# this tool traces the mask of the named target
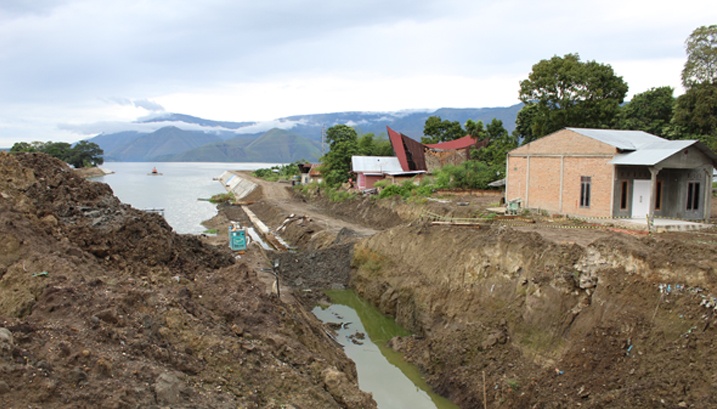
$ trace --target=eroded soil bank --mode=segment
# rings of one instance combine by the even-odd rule
[[[438,226],[415,222],[382,232],[355,245],[351,285],[364,297],[416,334],[391,342],[426,373],[429,382],[437,391],[465,408],[496,408],[562,408],[717,407],[715,393],[715,309],[706,307],[715,288],[717,259],[712,233],[655,236],[641,239],[612,232],[586,246],[550,242],[537,233],[521,231],[498,225],[475,229]]]
[[[357,389],[355,367],[332,342],[316,319],[290,298],[279,301],[258,277],[261,268],[270,267],[258,245],[237,262],[226,246],[214,247],[194,236],[176,235],[160,215],[145,213],[120,203],[107,185],[79,178],[63,163],[42,154],[12,155],[0,152],[0,408],[156,408],[160,407],[225,408],[375,408],[371,397]]]
[[[465,408],[566,408],[717,407],[715,367],[717,284],[717,230],[657,234],[652,236],[633,235],[562,219],[544,219],[529,228],[496,223],[474,228],[430,225],[417,219],[423,209],[364,200],[336,204],[304,197],[315,207],[350,221],[353,214],[372,214],[370,218],[355,217],[356,224],[372,226],[379,232],[371,237],[338,232],[311,220],[286,226],[285,233],[299,251],[282,256],[282,273],[289,283],[312,300],[319,288],[348,285],[416,335],[392,340],[392,345],[422,369],[433,389]],[[424,204],[433,213],[473,218],[485,203],[466,206],[464,197]],[[259,203],[252,209],[274,229],[289,215],[275,206]],[[400,223],[370,225],[375,215]]]

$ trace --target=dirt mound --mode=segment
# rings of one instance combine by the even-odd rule
[[[294,302],[278,301],[258,278],[251,256],[237,262],[225,247],[210,247],[195,236],[176,235],[161,216],[143,212],[120,203],[107,185],[78,178],[64,163],[41,154],[0,155],[0,407],[7,407],[216,407],[278,408],[283,407],[376,407],[370,397],[357,389],[354,365],[337,349],[317,321]]]

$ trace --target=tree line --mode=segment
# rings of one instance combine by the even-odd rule
[[[35,141],[30,143],[26,142],[19,142],[14,144],[10,150],[11,153],[30,152],[41,152],[62,160],[76,168],[88,167],[100,165],[104,162],[103,155],[104,153],[100,146],[92,142],[84,141],[77,142],[74,146],[69,143],[63,142],[54,142],[50,141],[46,142]]]
[[[453,140],[469,135],[478,140],[488,140],[488,145],[471,153],[471,160],[457,168],[449,167],[435,175],[435,179],[464,180],[458,187],[471,188],[485,188],[490,181],[504,177],[506,156],[510,150],[566,127],[641,130],[668,139],[698,139],[713,150],[717,150],[717,25],[696,28],[685,42],[687,59],[680,77],[686,92],[675,99],[673,88],[668,86],[655,87],[636,95],[626,104],[628,85],[609,65],[591,61],[582,61],[577,53],[541,60],[533,66],[528,78],[520,82],[519,99],[524,105],[517,115],[515,129],[510,135],[497,118],[485,125],[480,121],[469,120],[463,125],[456,121],[444,120],[437,116],[430,116],[425,123],[422,143],[431,144]],[[359,136],[354,129],[346,125],[337,125],[326,130],[330,151],[321,158],[321,168],[325,183],[336,187],[350,178],[351,155],[380,156],[392,156],[393,152],[389,140],[370,134]]]

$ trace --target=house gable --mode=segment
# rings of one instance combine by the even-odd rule
[[[616,153],[616,147],[609,144],[579,133],[569,129],[563,129],[521,146],[509,152],[509,156],[542,155],[612,155]]]

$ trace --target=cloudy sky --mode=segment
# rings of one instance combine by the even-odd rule
[[[653,1],[592,0],[235,0],[1,0],[0,5],[0,148],[21,141],[75,141],[92,136],[106,126],[168,111],[225,121],[266,121],[290,115],[347,111],[388,111],[417,109],[509,106],[518,102],[518,83],[529,75],[533,64],[556,55],[579,53],[582,59],[608,64],[630,85],[630,96],[656,86],[673,86],[680,95],[680,72],[685,60],[684,41],[696,27],[717,23],[717,8],[712,0]]]

